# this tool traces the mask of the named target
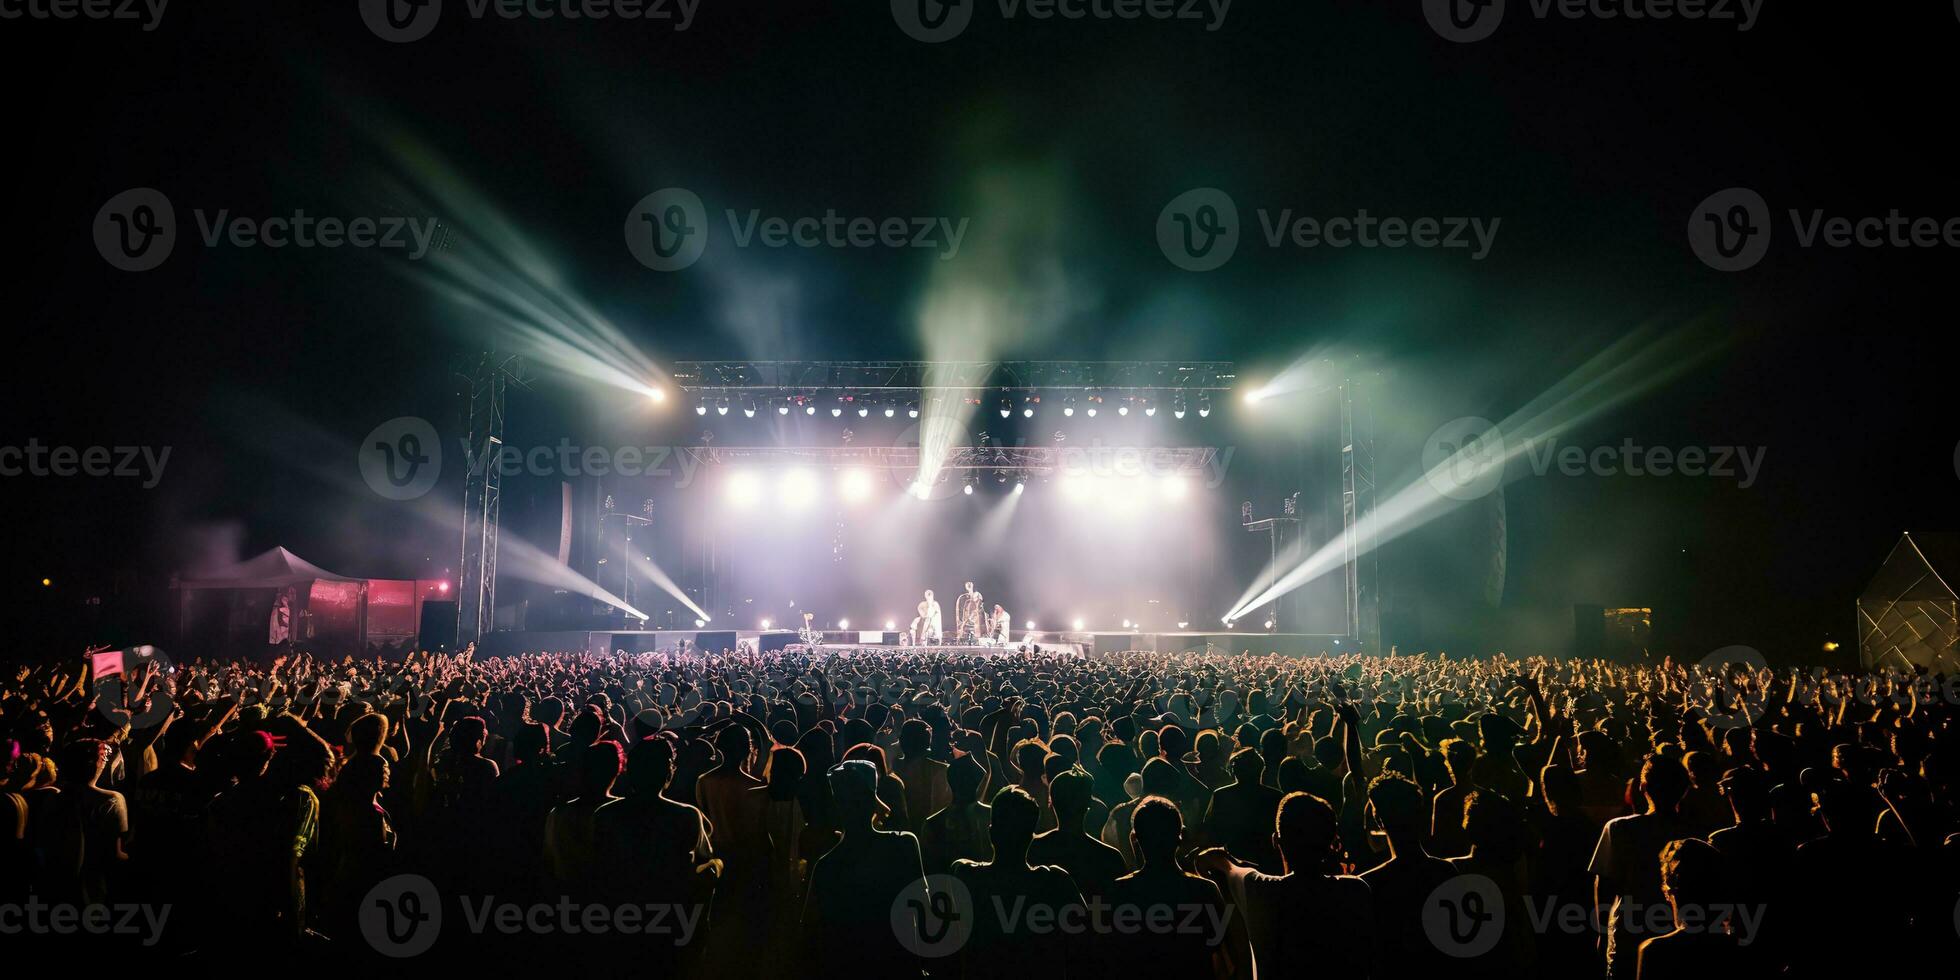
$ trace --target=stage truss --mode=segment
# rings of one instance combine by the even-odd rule
[[[967,392],[1103,391],[1112,392],[1179,391],[1193,393],[1228,393],[1238,382],[1233,362],[1195,361],[1147,362],[1067,361],[935,362],[919,361],[685,361],[674,364],[669,375],[682,391],[693,394],[808,394],[826,391],[881,393],[936,391]]]
[[[795,447],[767,446],[733,447],[706,446],[683,449],[695,462],[710,465],[805,464],[832,467],[855,467],[901,473],[917,472],[922,454],[918,446],[847,446]],[[969,472],[997,472],[1012,476],[1055,477],[1086,468],[1087,451],[1068,446],[955,447],[946,451],[939,465],[941,478]],[[1205,475],[1217,454],[1213,447],[1157,447],[1135,450],[1137,467],[1158,475]]]

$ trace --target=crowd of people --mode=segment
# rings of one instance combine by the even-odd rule
[[[962,976],[1397,977],[1456,975],[1557,978],[1830,977],[1960,950],[1960,802],[1951,679],[1919,673],[1829,673],[1741,664],[1387,655],[1295,658],[1246,654],[829,654],[802,647],[771,653],[539,654],[479,659],[470,652],[331,662],[296,653],[267,663],[153,662],[98,679],[82,661],[10,668],[0,682],[0,933],[14,941],[120,941],[138,955],[198,960],[255,949],[327,963],[424,955],[515,968],[653,968],[695,976]]]

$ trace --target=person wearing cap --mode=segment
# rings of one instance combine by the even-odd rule
[[[856,980],[917,977],[920,968],[911,951],[918,943],[907,944],[894,927],[893,907],[915,893],[922,904],[928,901],[918,839],[911,832],[878,830],[875,822],[890,812],[878,796],[879,770],[868,760],[849,760],[831,767],[826,775],[842,835],[837,844],[813,863],[801,919],[806,968],[812,976],[849,976]]]

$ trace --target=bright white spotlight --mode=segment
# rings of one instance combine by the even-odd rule
[[[761,492],[760,481],[754,473],[742,470],[730,474],[725,487],[729,503],[740,509],[746,509],[755,505],[760,500]]]
[[[1075,407],[1071,404],[1066,404],[1063,409],[1063,413],[1065,417],[1073,417],[1075,413]]]
[[[930,486],[923,482],[914,482],[910,487],[908,491],[911,495],[921,500],[929,499],[930,493]]]
[[[706,626],[705,620],[698,618],[694,620],[694,624],[698,629]]]
[[[1160,488],[1164,497],[1172,502],[1181,501],[1187,498],[1189,494],[1189,481],[1180,475],[1169,475],[1160,479]]]
[[[1098,408],[1092,404],[1086,408],[1086,415],[1091,418],[1096,417],[1098,413]]]
[[[1176,624],[1179,630],[1187,629],[1189,625],[1188,621],[1181,621]]]
[[[1129,404],[1126,402],[1119,405],[1118,410],[1119,416],[1128,416],[1130,408]]]
[[[1013,493],[1020,494],[1025,491],[1025,481],[1018,479],[1013,488]]]
[[[909,419],[917,419],[919,416],[919,409],[915,406],[908,406],[907,413]]]
[[[1274,623],[1271,619],[1264,622],[1264,629],[1270,630],[1274,628]]]
[[[815,404],[805,404],[805,413],[810,416],[814,416],[817,410]]]
[[[962,493],[969,496],[974,493],[974,485],[970,483],[963,484]]]
[[[868,417],[869,413],[869,407],[861,405],[857,408],[857,413],[860,418]]]
[[[655,403],[664,403],[667,396],[664,389],[658,387],[654,387],[649,390],[649,397]]]
[[[793,510],[806,510],[814,504],[818,491],[818,479],[812,471],[801,467],[790,469],[784,472],[779,482],[779,495],[781,503],[787,508]]]
[[[1122,622],[1122,628],[1127,629],[1131,628],[1131,621],[1125,618]]]
[[[849,619],[840,619],[838,622],[838,629],[843,630],[849,630]]]
[[[841,407],[831,407],[830,412],[833,418],[841,417],[843,410]]]
[[[1084,620],[1080,618],[1073,619],[1073,628],[1077,631],[1083,630],[1085,625]]]
[[[845,501],[855,503],[866,499],[871,495],[872,483],[870,475],[862,469],[846,469],[839,478],[839,487],[840,495]]]
[[[760,628],[765,631],[771,629],[771,621],[765,618],[760,621]]]
[[[708,407],[705,402],[697,402],[695,406],[695,411],[698,416],[703,416],[707,415]]]
[[[1024,625],[1024,629],[1032,630],[1036,628],[1036,622],[1033,620],[1027,620]]]
[[[718,416],[727,416],[729,409],[729,404],[725,398],[717,402],[715,408]]]
[[[891,406],[886,406],[883,410],[883,414],[885,418],[893,418],[896,413],[896,409]]]
[[[895,620],[888,619],[885,623],[885,629],[888,631],[895,630],[896,626]]]

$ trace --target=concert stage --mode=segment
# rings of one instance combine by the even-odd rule
[[[1359,647],[1349,638],[1328,635],[1237,632],[1200,633],[1196,632],[1085,631],[1039,632],[1018,636],[1010,647],[942,645],[919,647],[905,645],[903,633],[874,631],[826,631],[822,648],[827,654],[929,652],[995,656],[1010,655],[1025,643],[1082,656],[1137,651],[1161,653],[1210,652],[1225,654],[1316,656],[1355,652]],[[486,635],[479,649],[480,656],[507,656],[527,652],[588,652],[599,656],[618,650],[634,653],[675,651],[685,645],[689,650],[733,648],[737,643],[766,652],[803,644],[795,630],[755,631],[659,631],[500,631]]]

